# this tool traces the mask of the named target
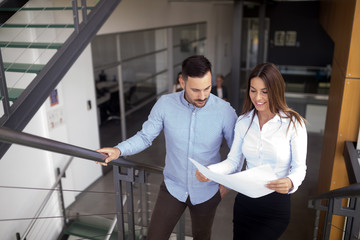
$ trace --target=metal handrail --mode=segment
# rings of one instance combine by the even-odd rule
[[[82,158],[93,161],[103,162],[107,155],[95,151],[61,142],[41,137],[26,133],[19,132],[2,127],[0,127],[0,141],[8,143],[21,145],[35,148],[54,152]],[[115,167],[114,176],[116,176],[114,179],[117,191],[122,192],[121,187],[116,185],[121,185],[120,181],[125,180],[127,187],[126,186],[127,195],[131,196],[132,200],[132,182],[140,182],[145,180],[145,171],[148,172],[162,173],[163,169],[164,168],[130,161],[120,158],[110,162],[109,165],[113,165]],[[121,214],[117,214],[117,219],[118,229],[123,229],[123,219],[118,215],[122,215],[122,210],[117,209],[121,212]],[[120,172],[120,167],[126,167],[128,174],[131,173],[131,177],[124,176]],[[138,177],[135,173],[134,169],[139,169]],[[121,197],[117,195],[117,197],[120,197],[119,202],[123,202]],[[123,239],[119,232],[119,239]],[[116,206],[121,209],[124,206]],[[24,235],[25,237],[28,232],[28,229]],[[134,231],[131,232],[134,236]]]
[[[345,144],[343,153],[346,167],[348,175],[349,183],[353,184],[356,183],[360,183],[360,165],[358,160],[357,151],[355,147],[355,143],[351,141],[345,141]]]
[[[342,188],[337,189],[324,193],[320,194],[316,196],[309,197],[308,207],[316,210],[315,226],[314,229],[313,238],[314,240],[318,239],[318,234],[320,218],[320,211],[325,211],[326,213],[322,239],[329,239],[330,235],[330,230],[332,226],[332,219],[333,215],[346,216],[346,229],[344,229],[344,239],[350,239],[349,236],[357,236],[359,233],[359,225],[360,221],[359,217],[360,209],[359,205],[360,195],[360,183],[356,183]],[[342,199],[348,199],[348,206],[342,206]]]
[[[358,184],[354,184],[341,188],[340,188],[324,193],[314,196],[309,197],[309,200],[319,200],[323,199],[340,198],[360,197],[360,183],[356,183]]]
[[[81,158],[88,160],[100,162],[104,162],[104,160],[107,156],[103,154],[96,151],[61,142],[41,137],[26,133],[16,131],[2,127],[0,127],[0,141],[5,143],[16,144],[35,148],[54,152]],[[160,173],[164,170],[160,167],[136,162],[127,160],[123,158],[118,159],[110,162],[109,165],[113,165],[125,167],[130,167],[142,169],[149,171]]]

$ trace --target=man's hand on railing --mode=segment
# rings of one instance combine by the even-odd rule
[[[95,163],[99,163],[104,166],[107,166],[108,163],[119,158],[121,153],[119,149],[117,148],[102,148],[95,151],[108,155],[107,156],[104,160],[104,164],[103,162],[97,162]]]

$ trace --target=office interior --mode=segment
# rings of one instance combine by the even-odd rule
[[[359,0],[337,3],[333,1],[301,1],[273,0],[269,1],[187,0],[157,0],[152,2],[141,0],[122,0],[82,54],[52,93],[56,100],[49,97],[25,128],[25,132],[95,150],[101,147],[111,147],[133,135],[140,130],[153,105],[161,95],[171,93],[183,60],[189,56],[197,54],[207,56],[212,64],[213,85],[217,73],[225,76],[224,84],[229,90],[229,101],[240,115],[248,74],[260,62],[272,62],[277,65],[283,76],[286,84],[286,98],[288,105],[306,118],[308,131],[307,176],[298,191],[292,195],[291,221],[281,240],[314,239],[316,214],[315,210],[308,207],[309,197],[317,194],[348,185],[347,175],[341,155],[344,141],[358,141],[359,131],[359,72],[356,68],[360,60],[358,42],[360,32],[355,28],[359,22]],[[30,222],[29,218],[34,215],[47,192],[38,190],[26,191],[24,187],[49,188],[56,177],[55,169],[64,167],[70,156],[13,145],[0,161],[0,185],[15,188],[0,188],[1,195],[6,197],[1,199],[0,230],[5,239],[14,239],[16,233],[24,233]],[[64,191],[64,200],[66,212],[70,219],[78,219],[95,224],[111,225],[116,208],[112,165],[105,167],[76,157],[71,164],[63,181],[63,189],[77,191]],[[54,195],[52,205],[41,214],[50,217],[49,223],[44,220],[36,225],[27,239],[57,239],[63,230],[63,221],[51,217],[61,215],[58,196]],[[217,211],[212,232],[212,239],[232,239],[232,208],[236,193],[232,191],[222,201]],[[162,133],[147,150],[126,158],[134,162],[151,164],[160,167],[164,166],[165,152],[164,137]],[[149,219],[162,178],[161,174],[148,173]],[[13,88],[28,84],[31,74],[6,73],[6,79]],[[343,220],[339,216],[334,221],[330,239],[342,239]],[[54,50],[45,49],[51,53],[29,53],[38,63],[45,64],[50,59]],[[22,54],[2,48],[3,61],[24,59]],[[192,239],[190,215],[185,211],[185,239]],[[31,6],[43,5],[56,6],[62,1],[29,1],[25,3]],[[45,15],[45,19],[57,21],[69,21],[71,15]],[[64,28],[59,35],[55,33],[54,42],[66,40],[69,30]],[[224,160],[229,149],[224,143],[221,148],[221,155]],[[0,42],[12,34],[1,29]],[[17,19],[39,20],[29,13]],[[87,0],[88,6],[96,5],[98,1]],[[140,229],[140,238],[146,236],[146,230]],[[54,33],[46,33],[38,38],[47,38]],[[68,236],[68,239],[87,239],[77,236]],[[177,239],[178,228],[170,238]],[[24,219],[11,222],[5,219]],[[15,14],[10,20],[17,21]],[[37,30],[29,35],[40,34]]]

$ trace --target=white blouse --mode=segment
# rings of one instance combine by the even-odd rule
[[[227,174],[240,171],[243,165],[245,158],[247,163],[246,169],[250,169],[254,167],[266,164],[270,164],[278,178],[289,177],[293,183],[293,187],[289,193],[294,193],[301,184],[305,177],[306,173],[307,137],[307,133],[305,123],[300,124],[296,121],[296,130],[292,123],[288,130],[290,119],[276,115],[270,120],[264,124],[260,131],[259,121],[256,114],[249,129],[254,110],[248,113],[240,116],[236,122],[234,140],[230,151],[226,159],[219,163],[208,166],[210,170],[218,173]],[[279,115],[285,116],[284,112]]]
[[[223,88],[217,88],[217,96],[222,99],[223,99]]]

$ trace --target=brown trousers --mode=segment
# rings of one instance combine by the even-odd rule
[[[192,205],[189,198],[184,202],[179,201],[170,194],[163,181],[160,187],[158,196],[152,216],[146,240],[168,240],[176,224],[187,207],[189,207],[192,223],[192,232],[194,240],[210,240],[211,234],[211,230],[216,210],[217,207],[221,200],[220,192],[217,192],[212,198],[205,202],[197,205]]]

